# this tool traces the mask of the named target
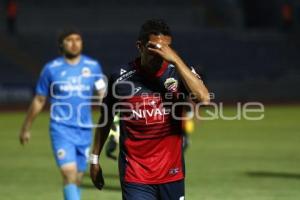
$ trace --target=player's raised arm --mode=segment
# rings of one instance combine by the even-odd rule
[[[33,99],[30,106],[25,119],[22,126],[19,137],[20,141],[21,144],[24,145],[28,142],[31,136],[30,129],[33,122],[36,117],[42,110],[46,102],[46,96],[36,95]]]
[[[182,59],[180,57],[170,46],[166,44],[162,44],[149,41],[148,44],[148,50],[160,55],[163,59],[169,62],[174,64],[186,88],[189,92],[195,96],[198,102],[202,102],[204,104],[208,104],[210,101],[209,93],[206,87],[202,81],[194,74],[192,72],[186,65]]]

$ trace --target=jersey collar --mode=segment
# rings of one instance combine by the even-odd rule
[[[68,63],[64,57],[62,57],[63,60],[66,65],[73,67],[75,67],[81,64],[83,60],[83,56],[81,55],[80,54],[80,59],[79,60],[76,64],[72,64]]]
[[[149,73],[151,77],[151,75],[158,78],[161,77],[168,67],[169,65],[169,63],[165,61],[163,61],[161,68],[153,75],[148,72],[145,70],[141,68],[141,58],[140,57],[136,58],[134,62],[133,61],[135,69],[139,72],[141,72],[149,75]]]

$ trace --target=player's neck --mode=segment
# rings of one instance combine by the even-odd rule
[[[159,72],[160,66],[157,66],[153,65],[155,66],[151,65],[141,65],[141,69],[144,71],[148,72],[152,74],[155,74],[158,70]]]
[[[157,60],[150,62],[143,62],[143,61],[141,58],[140,65],[141,69],[144,71],[148,72],[152,74],[156,74],[160,69],[162,64],[162,60]]]
[[[65,56],[64,57],[65,61],[69,64],[71,65],[75,65],[79,63],[81,58],[80,54],[79,56],[73,57],[74,58],[69,58]]]

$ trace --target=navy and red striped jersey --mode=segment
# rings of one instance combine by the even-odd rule
[[[154,76],[140,68],[140,58],[115,70],[108,79],[108,93],[103,102],[107,104],[114,114],[120,112],[120,148],[119,165],[121,180],[127,182],[147,184],[160,184],[180,180],[184,178],[184,162],[182,146],[182,121],[180,118],[184,108],[179,102],[185,102],[188,93],[178,74],[174,65],[164,62],[160,70]],[[191,69],[195,74],[197,77],[197,73]]]

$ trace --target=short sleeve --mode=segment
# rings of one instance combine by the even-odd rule
[[[108,78],[108,81],[106,91],[105,97],[103,99],[103,104],[108,108],[107,110],[108,114],[114,117],[116,113],[115,114],[115,109],[113,109],[114,105],[119,101],[115,98],[113,86],[115,81],[114,77],[111,73]]]
[[[112,90],[114,89],[113,87],[115,80],[113,74],[110,74],[108,78],[107,85],[106,95],[104,99],[103,98],[103,102],[104,102],[108,104],[113,104],[117,102],[117,100],[114,95],[116,93]]]
[[[94,82],[95,90],[101,90],[105,89],[107,85],[106,82],[105,78],[103,74],[101,65],[97,62],[97,66],[96,64],[94,71],[94,74],[93,74],[95,78]]]
[[[48,96],[49,94],[50,87],[51,81],[51,75],[49,70],[48,67],[44,67],[44,68],[41,73],[39,79],[37,83],[36,90],[36,94],[39,95],[44,96]]]

